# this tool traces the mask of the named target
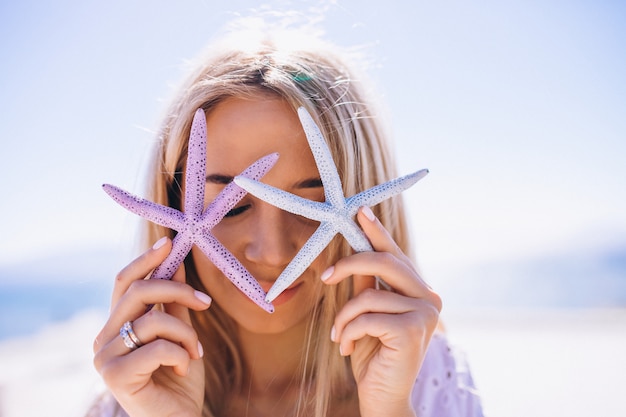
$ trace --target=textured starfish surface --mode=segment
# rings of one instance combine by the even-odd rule
[[[234,179],[235,183],[258,198],[284,210],[321,222],[319,226],[293,259],[283,271],[267,294],[266,301],[271,302],[294,282],[310,265],[329,243],[336,234],[342,234],[356,252],[372,251],[372,247],[367,238],[353,219],[361,206],[372,206],[407,189],[429,172],[425,169],[378,185],[348,198],[344,197],[341,181],[329,149],[321,132],[307,111],[302,107],[298,109],[298,114],[318,169],[324,189],[325,202],[311,201],[252,179],[239,176]]]
[[[212,234],[211,229],[245,196],[247,192],[232,182],[225,187],[208,206],[203,212],[206,176],[206,118],[203,110],[199,109],[194,116],[189,141],[185,183],[184,212],[137,197],[117,187],[106,184],[102,187],[114,200],[130,211],[152,222],[177,231],[170,254],[152,273],[151,278],[170,279],[195,244],[226,277],[249,298],[266,311],[273,312],[275,308],[266,300],[266,294],[256,280],[230,251],[225,248]],[[239,175],[258,181],[278,160],[278,154],[274,153],[261,158]]]

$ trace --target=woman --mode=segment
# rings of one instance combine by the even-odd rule
[[[169,255],[173,231],[146,223],[146,241],[153,246],[119,273],[114,286],[111,316],[94,343],[95,364],[115,399],[103,397],[90,413],[94,415],[167,416],[359,416],[482,415],[469,375],[457,372],[458,366],[442,335],[434,335],[442,300],[424,283],[412,261],[406,218],[399,197],[370,208],[362,207],[356,218],[375,251],[355,254],[343,239],[337,236],[305,272],[274,301],[275,313],[269,314],[247,299],[195,246],[171,281],[143,279]],[[276,152],[281,156],[261,181],[310,200],[324,201],[324,192],[316,165],[295,109],[305,107],[323,132],[337,168],[347,197],[397,177],[379,115],[366,94],[367,87],[332,46],[296,33],[241,33],[213,45],[178,94],[162,126],[149,175],[149,200],[181,210],[184,203],[183,177],[192,118],[197,108],[205,111],[207,131],[205,206],[237,175],[260,157]],[[248,194],[211,230],[215,237],[243,264],[266,292],[318,226],[316,222],[283,211]],[[142,347],[130,350],[123,342],[118,329],[129,320]],[[391,291],[373,289],[376,275],[390,285]],[[152,303],[163,307],[145,312]]]

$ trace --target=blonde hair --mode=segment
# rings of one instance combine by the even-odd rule
[[[163,122],[147,180],[148,198],[160,204],[181,208],[180,186],[187,153],[187,142],[193,115],[196,109],[201,108],[208,112],[227,97],[256,97],[269,94],[282,98],[296,108],[302,105],[309,111],[322,131],[331,150],[347,197],[397,176],[385,133],[377,113],[367,95],[363,80],[344,60],[345,52],[310,36],[292,32],[268,33],[239,32],[213,44],[201,57],[194,72],[182,85]],[[312,409],[316,417],[326,416],[332,401],[354,400],[356,395],[349,360],[340,356],[328,337],[318,337],[329,334],[336,313],[352,295],[351,279],[336,286],[324,286],[324,296],[310,318],[302,364],[301,393],[297,415]],[[234,322],[215,304],[206,312],[192,314],[192,319],[204,348],[206,378],[204,416],[222,416],[231,395],[242,389],[242,377],[245,366],[240,357]],[[406,220],[400,198],[393,198],[372,209],[405,253],[410,254]],[[351,249],[342,238],[336,238],[326,251],[329,264],[350,253]],[[145,223],[145,245],[149,244],[165,234],[173,238],[173,232],[151,223]],[[188,284],[204,291],[190,256],[185,260]],[[308,397],[304,387],[310,387],[314,395]]]

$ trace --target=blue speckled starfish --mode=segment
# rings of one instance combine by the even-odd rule
[[[348,198],[344,197],[340,178],[330,152],[321,132],[307,111],[302,107],[298,109],[298,114],[317,165],[324,188],[325,202],[311,201],[252,179],[239,176],[234,179],[235,183],[256,197],[286,211],[321,222],[321,224],[277,279],[267,295],[266,301],[271,302],[294,282],[302,274],[329,243],[337,233],[342,234],[356,252],[373,251],[372,247],[364,233],[353,219],[359,208],[363,206],[372,206],[407,189],[427,174],[428,170],[424,169],[379,185]]]
[[[177,231],[170,254],[152,273],[151,278],[170,279],[188,254],[195,243],[211,261],[234,285],[259,306],[270,313],[274,311],[274,307],[265,300],[266,294],[256,280],[246,269],[211,233],[214,226],[245,196],[246,192],[234,183],[228,184],[203,212],[206,177],[206,120],[204,110],[198,109],[194,116],[189,139],[185,184],[184,212],[137,197],[117,187],[106,184],[102,187],[113,199],[128,210],[157,224]],[[279,155],[275,153],[260,159],[246,169],[241,176],[256,180],[260,179],[277,161]]]

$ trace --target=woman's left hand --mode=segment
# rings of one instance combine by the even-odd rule
[[[336,284],[350,276],[354,276],[355,296],[337,313],[331,337],[340,347],[341,355],[350,355],[353,373],[357,384],[360,407],[362,417],[377,416],[415,416],[411,403],[411,393],[432,335],[436,328],[442,304],[439,296],[423,281],[412,262],[400,249],[387,231],[368,208],[364,207],[359,210],[357,218],[375,251],[359,253],[343,258],[325,272],[322,276],[327,284]],[[373,286],[375,276],[382,278],[394,291],[375,290]]]

